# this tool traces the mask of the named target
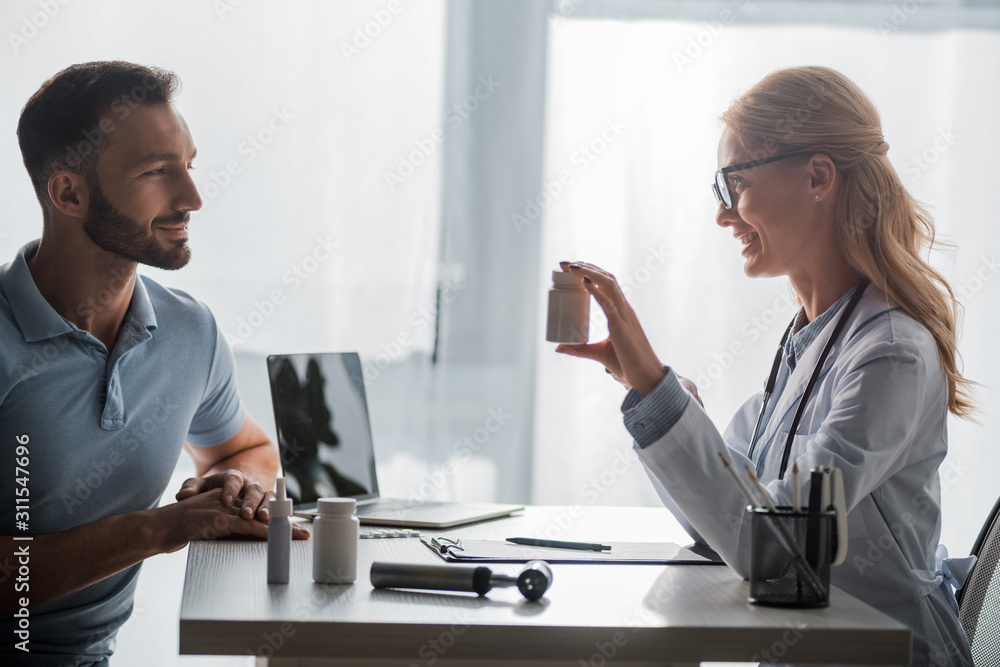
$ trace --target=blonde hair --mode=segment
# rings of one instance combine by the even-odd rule
[[[845,76],[830,68],[811,66],[774,70],[733,102],[721,118],[751,159],[802,150],[827,154],[835,164],[840,182],[835,209],[840,244],[849,263],[933,335],[948,388],[948,410],[957,416],[969,418],[975,410],[972,385],[957,368],[956,333],[959,305],[947,280],[920,255],[935,248],[935,229],[930,215],[906,190],[886,155],[888,148],[883,136],[878,111],[863,91]]]

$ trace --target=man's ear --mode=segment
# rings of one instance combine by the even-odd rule
[[[809,171],[811,191],[813,195],[817,195],[819,199],[825,199],[833,189],[837,178],[837,170],[831,158],[823,153],[816,153],[810,159],[808,167]]]
[[[48,196],[53,207],[65,215],[74,218],[83,218],[89,209],[90,189],[84,177],[80,174],[66,170],[60,170],[53,173],[48,179]]]

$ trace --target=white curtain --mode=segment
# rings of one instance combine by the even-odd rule
[[[541,213],[542,243],[539,281],[543,286],[560,259],[581,259],[607,268],[631,289],[630,300],[662,362],[697,382],[710,415],[722,429],[740,403],[761,387],[781,331],[793,313],[786,279],[750,280],[743,275],[738,243],[714,222],[716,206],[708,188],[715,170],[720,115],[733,98],[775,68],[813,63],[836,68],[858,83],[879,106],[892,161],[911,192],[934,212],[939,238],[956,244],[955,251],[933,256],[966,307],[960,348],[967,376],[982,383],[980,425],[954,419],[950,424],[950,453],[943,468],[944,524],[942,539],[956,554],[967,553],[998,490],[986,472],[1000,465],[1000,396],[993,385],[1000,363],[991,332],[1000,320],[1000,236],[990,184],[1000,137],[994,114],[1000,102],[1000,11],[929,3],[906,10],[889,3],[714,2],[710,3],[559,3],[550,16],[544,179],[553,182],[564,171],[571,180]],[[625,392],[595,364],[558,355],[538,336],[534,501],[544,503],[659,504],[638,464],[627,466],[615,456],[631,447],[618,409]],[[591,341],[606,336],[606,323],[593,303]],[[538,313],[545,308],[544,293],[539,290]]]

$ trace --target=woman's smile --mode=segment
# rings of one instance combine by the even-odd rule
[[[741,255],[746,256],[751,248],[755,246],[755,244],[759,239],[759,234],[754,231],[737,236],[737,237],[743,245]]]

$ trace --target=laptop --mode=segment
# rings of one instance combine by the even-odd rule
[[[311,517],[317,515],[316,502],[321,497],[354,497],[357,501],[357,516],[362,524],[441,529],[502,517],[523,509],[523,505],[464,503],[382,498],[379,493],[374,450],[360,358],[357,352],[269,355],[267,361],[279,448],[287,488],[296,516]]]

